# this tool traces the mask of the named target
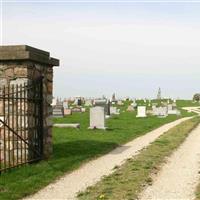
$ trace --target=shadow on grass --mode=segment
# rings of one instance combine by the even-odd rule
[[[76,168],[80,167],[80,165],[98,157],[106,153],[110,152],[114,148],[119,146],[118,144],[110,142],[104,142],[92,140],[75,140],[77,141],[72,141],[54,144],[54,152],[52,156],[47,162],[50,168],[51,168],[55,171],[59,171],[64,172],[68,171],[68,172]]]
[[[110,142],[104,142],[92,140],[78,140],[74,141],[66,142],[55,144],[54,145],[54,153],[52,159],[55,160],[63,159],[64,158],[69,159],[70,157],[73,158],[80,157],[84,158],[88,157],[89,158],[94,156],[95,155],[101,154],[110,150],[114,148],[120,146],[116,143]]]

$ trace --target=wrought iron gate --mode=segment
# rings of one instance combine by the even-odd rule
[[[16,84],[11,84],[6,86],[0,87],[0,172],[4,171],[11,168],[16,167],[20,165],[32,162],[42,159],[43,151],[43,89],[42,78],[39,79],[31,82],[32,83]]]

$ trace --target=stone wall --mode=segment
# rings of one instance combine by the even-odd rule
[[[44,157],[48,158],[52,152],[52,124],[51,120],[52,112],[51,102],[52,104],[53,76],[53,66],[59,66],[59,60],[49,57],[49,53],[29,46],[22,45],[20,46],[0,46],[0,87],[4,86],[13,85],[18,85],[26,83],[30,83],[34,80],[40,77],[43,77],[43,125],[44,129],[43,134],[44,141],[43,152]],[[0,117],[2,113],[2,108],[3,106],[0,100]]]

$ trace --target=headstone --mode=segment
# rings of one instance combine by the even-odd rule
[[[64,116],[71,115],[72,114],[72,110],[68,108],[64,108]]]
[[[85,102],[85,106],[92,106],[92,100],[86,100]]]
[[[68,123],[64,124],[54,124],[53,127],[64,128],[80,128],[80,124],[78,123],[72,123],[66,124]]]
[[[117,105],[121,106],[124,105],[122,101],[120,99],[118,102],[117,100]]]
[[[82,100],[80,99],[77,100],[77,105],[80,106],[82,105]]]
[[[74,112],[79,113],[77,112],[82,112],[81,108],[82,109],[83,108],[77,107],[73,108],[72,109],[72,114]]]
[[[76,105],[77,107],[78,103],[78,99],[74,99],[73,105]]]
[[[137,116],[135,117],[146,117],[146,106],[138,106],[137,109]]]
[[[103,107],[97,106],[96,107],[90,108],[90,125],[89,129],[106,129],[105,126],[105,109]]]
[[[167,105],[167,102],[162,102],[162,105],[165,107],[167,107],[168,103]]]
[[[134,107],[132,108],[137,108],[137,103],[135,101],[130,105]]]
[[[109,100],[105,106],[105,113],[106,115],[110,115],[110,102]]]
[[[110,115],[110,101],[109,101],[106,99],[98,99],[94,101],[94,106],[99,106],[104,108],[105,112],[106,115]]]
[[[119,114],[119,112],[117,108],[118,107],[112,107],[111,105],[110,110],[110,114],[113,115],[111,114],[115,115]]]
[[[176,108],[176,103],[174,101],[172,104],[173,108]]]
[[[62,106],[58,105],[57,105],[53,107],[53,117],[63,117],[64,115],[64,111]]]
[[[81,112],[86,112],[86,108],[81,108]]]
[[[168,107],[168,111],[173,110],[173,105],[172,104],[168,104],[167,109]]]
[[[168,111],[167,107],[157,107],[153,109],[153,115],[155,115],[159,117],[166,117],[168,115]]]
[[[66,101],[63,102],[63,107],[64,109],[68,109],[68,102]]]
[[[134,111],[134,107],[131,105],[129,105],[127,109],[128,112],[130,112]]]
[[[169,110],[168,113],[170,115],[180,115],[181,114],[179,110],[175,109],[176,110]]]

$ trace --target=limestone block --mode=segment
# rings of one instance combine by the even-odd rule
[[[28,69],[25,67],[16,67],[18,68],[14,68],[14,75],[17,77],[27,77],[28,73]]]

